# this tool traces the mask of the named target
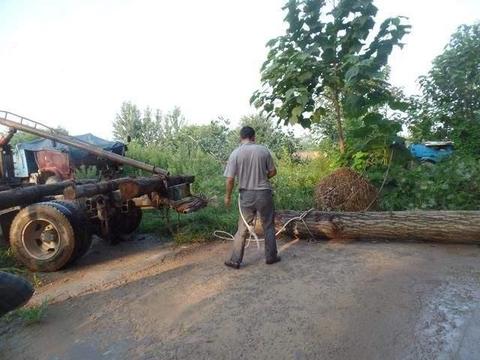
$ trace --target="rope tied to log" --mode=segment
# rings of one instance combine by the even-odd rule
[[[255,227],[257,218],[255,217],[254,221],[253,226],[248,224],[241,209],[240,202],[240,195],[238,198],[238,206],[239,212],[243,222],[247,228],[249,233],[249,236],[245,247],[248,248],[253,239],[256,243],[258,249],[260,246],[260,242],[265,241],[265,238],[259,238],[255,231]],[[282,228],[274,234],[277,236],[284,231],[290,223],[294,221],[298,221],[302,222],[305,227],[313,240],[314,237],[307,224],[305,221],[305,217],[312,211],[316,209],[312,208],[305,211],[300,215],[288,220],[282,227]],[[212,235],[222,240],[233,241],[235,236],[230,233],[222,230],[215,230]],[[192,137],[193,136],[188,135],[189,138],[196,144],[207,154],[219,163],[223,165],[225,162],[218,159],[216,155],[206,149],[199,141]]]
[[[238,198],[238,207],[241,218],[243,222],[247,228],[249,235],[245,248],[248,248],[251,242],[251,241],[255,241],[259,250],[260,247],[260,242],[264,242],[266,240],[263,238],[259,238],[255,231],[256,220],[257,218],[254,219],[253,225],[248,224],[241,209],[240,196]],[[298,216],[292,218],[287,221],[275,234],[277,236],[284,231],[291,222],[296,221],[300,221],[304,225],[313,240],[314,237],[308,226],[305,221],[305,217],[315,208],[310,209],[305,211]],[[215,230],[213,233],[214,236],[220,239],[230,241],[234,241],[234,235],[228,232],[221,230]]]

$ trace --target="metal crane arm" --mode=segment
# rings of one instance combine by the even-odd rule
[[[169,175],[168,171],[155,166],[104,150],[90,144],[67,135],[60,134],[53,129],[47,126],[33,120],[5,111],[0,110],[0,124],[10,128],[18,130],[51,140],[86,151],[102,158],[118,163],[131,166],[145,171],[165,177]]]

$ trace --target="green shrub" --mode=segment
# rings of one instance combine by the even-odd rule
[[[96,167],[94,166],[89,166],[81,165],[80,167],[75,169],[75,178],[79,180],[88,179],[94,179],[98,178],[98,171]]]
[[[392,180],[383,195],[381,201],[382,208],[386,210],[408,210],[412,209],[433,210],[480,210],[480,160],[470,157],[454,156],[446,160],[434,165],[416,163],[409,169],[397,167],[393,169],[390,178]]]
[[[277,162],[278,175],[272,180],[275,192],[275,203],[277,209],[305,210],[315,206],[314,193],[315,186],[321,178],[331,173],[336,167],[335,163],[328,160],[325,156],[322,155],[315,159],[303,161],[294,160],[290,157],[284,157]]]
[[[226,210],[223,204],[225,189],[225,180],[223,173],[225,162],[217,159],[196,144],[186,142],[177,145],[175,151],[169,147],[163,148],[159,146],[140,146],[136,144],[130,144],[129,156],[167,169],[173,174],[195,174],[195,181],[192,187],[193,192],[197,194],[201,193],[208,197],[211,201],[208,207],[192,214],[176,216],[174,212],[170,213],[171,222],[169,226],[162,214],[156,211],[146,212],[141,227],[141,231],[148,232],[154,232],[160,235],[168,234],[172,229],[174,241],[181,243],[211,239],[214,230],[224,230],[231,233],[235,231],[238,218],[237,200],[237,193],[235,193],[231,209]],[[273,184],[275,191],[275,203],[277,208],[302,210],[310,208],[314,205],[313,188],[320,178],[328,174],[334,166],[324,155],[315,159],[303,161],[295,160],[290,156],[282,156],[280,160],[276,159],[278,174],[273,180]],[[142,173],[135,169],[128,169],[128,173],[138,175]]]

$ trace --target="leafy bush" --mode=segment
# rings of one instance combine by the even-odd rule
[[[391,177],[394,181],[387,187],[380,203],[385,210],[409,210],[413,209],[430,210],[480,210],[480,204],[480,164],[480,160],[472,157],[464,157],[454,156],[435,165],[415,164],[409,169],[397,167],[393,169]]]
[[[329,174],[336,168],[336,163],[329,161],[325,155],[321,155],[313,160],[308,160],[304,161],[294,160],[290,157],[285,157],[277,161],[278,175],[272,181],[275,191],[275,204],[277,208],[282,209],[305,210],[314,206],[315,202],[314,195],[314,188],[321,178]]]
[[[236,140],[231,142],[225,141],[218,143],[205,132],[200,138],[205,144],[193,141],[177,141],[175,146],[143,146],[132,142],[129,147],[129,156],[167,169],[173,174],[195,174],[195,180],[192,187],[194,193],[201,193],[207,196],[211,201],[208,207],[192,214],[173,217],[170,226],[159,212],[147,212],[142,223],[141,231],[165,233],[173,229],[173,238],[179,243],[198,241],[203,241],[210,238],[214,230],[223,230],[234,233],[238,217],[238,212],[236,200],[232,203],[232,208],[226,211],[223,205],[223,198],[225,190],[225,181],[223,174],[226,158],[231,150],[237,145]],[[275,191],[275,202],[277,208],[305,210],[313,206],[314,200],[313,194],[315,185],[321,177],[327,175],[333,168],[332,163],[324,156],[304,161],[296,160],[289,154],[288,149],[284,148],[280,159],[276,159],[278,174],[273,180]],[[129,168],[127,173],[139,175],[141,171]],[[179,136],[184,136],[189,129],[182,129]],[[199,127],[195,127],[196,134],[203,130]],[[228,154],[222,158],[216,158],[222,154]],[[216,143],[219,147],[211,146],[207,145]]]
[[[75,169],[75,178],[80,180],[85,179],[95,179],[99,177],[99,172],[95,166],[89,166],[81,165],[80,167]]]

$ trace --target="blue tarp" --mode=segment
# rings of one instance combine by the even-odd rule
[[[97,157],[83,150],[79,149],[46,139],[37,139],[27,142],[17,144],[17,151],[23,150],[28,151],[55,150],[68,152],[71,160],[75,166],[86,165],[96,165]],[[110,141],[97,137],[90,133],[82,135],[74,136],[72,137],[100,148],[123,156],[125,152],[125,144],[120,142]]]

